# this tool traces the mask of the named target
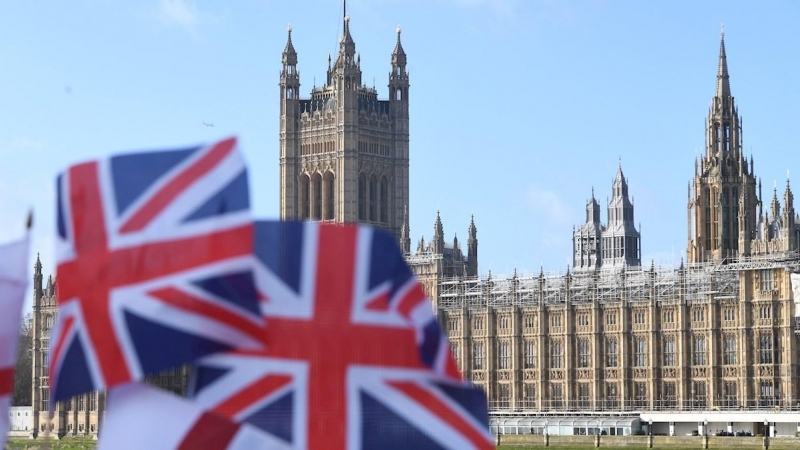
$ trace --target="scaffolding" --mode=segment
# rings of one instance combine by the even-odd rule
[[[438,308],[442,309],[522,307],[545,305],[601,303],[621,303],[653,302],[659,304],[702,303],[714,300],[731,300],[739,298],[739,272],[747,270],[774,269],[785,269],[791,272],[800,272],[800,255],[796,251],[775,254],[742,258],[718,263],[704,263],[675,266],[625,267],[556,273],[522,274],[515,272],[512,276],[460,277],[442,278],[439,282]]]

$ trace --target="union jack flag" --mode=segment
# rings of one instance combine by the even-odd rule
[[[178,150],[127,154],[72,166],[57,178],[58,321],[51,335],[50,387],[53,400],[59,401],[87,391],[105,389],[220,351],[264,348],[263,328],[253,276],[252,238],[253,228],[250,216],[247,174],[234,137],[210,145]]]
[[[255,251],[258,261],[257,280],[267,327],[268,350],[231,352],[200,359],[190,388],[196,401],[209,411],[260,428],[285,443],[285,449],[494,449],[488,426],[487,402],[482,390],[462,380],[445,335],[440,328],[425,292],[406,264],[392,235],[364,226],[290,222],[257,222],[255,230]]]

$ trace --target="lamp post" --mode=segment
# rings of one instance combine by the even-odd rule
[[[703,443],[702,448],[707,450],[708,446],[708,422],[707,418],[704,418],[703,427],[703,434],[702,441]]]
[[[653,422],[652,418],[650,418],[648,424],[648,448],[652,448],[653,446]]]
[[[766,450],[769,448],[769,428],[768,430],[769,424],[769,422],[765,417],[764,422],[764,430],[763,445],[763,449]]]
[[[549,432],[548,428],[549,420],[545,418],[544,439],[544,443],[545,447],[549,447]]]

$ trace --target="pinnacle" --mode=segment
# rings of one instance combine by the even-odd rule
[[[726,97],[730,97],[731,93],[725,46],[724,37],[724,32],[721,33],[720,48],[716,93],[716,97],[721,98]]]

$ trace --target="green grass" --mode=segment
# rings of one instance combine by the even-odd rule
[[[97,442],[93,440],[84,438],[66,438],[62,440],[45,440],[41,439],[31,440],[14,440],[6,443],[5,450],[92,450],[96,448]]]

